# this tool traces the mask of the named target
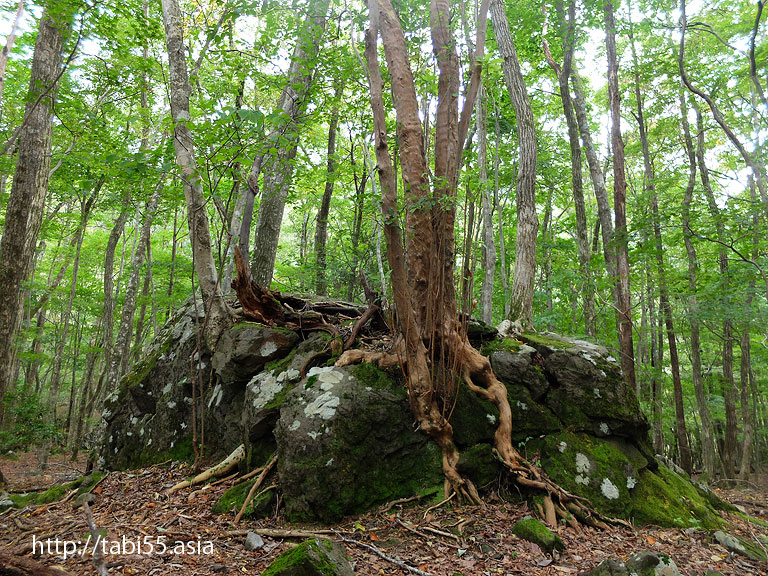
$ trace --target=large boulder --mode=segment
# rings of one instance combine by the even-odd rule
[[[107,469],[122,469],[149,464],[169,459],[185,459],[191,455],[191,411],[193,382],[208,382],[210,375],[210,356],[207,351],[198,349],[197,329],[204,321],[202,316],[203,304],[198,300],[197,304],[189,302],[179,309],[158,335],[146,355],[121,381],[118,388],[107,397],[102,413],[101,436],[99,447],[100,464]],[[225,438],[222,444],[228,443]]]
[[[343,368],[312,368],[307,378],[290,391],[281,409],[275,432],[278,448],[278,467],[288,518],[295,521],[337,521],[344,515],[363,511],[375,504],[411,495],[442,484],[441,457],[439,449],[424,435],[415,430],[403,383],[369,364]]]

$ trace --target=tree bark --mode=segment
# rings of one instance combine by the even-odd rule
[[[315,290],[317,295],[327,295],[326,271],[327,267],[326,256],[327,228],[330,205],[336,177],[336,164],[335,160],[336,148],[336,135],[339,119],[339,101],[344,89],[344,83],[338,79],[335,80],[334,101],[329,124],[327,150],[327,164],[325,188],[320,207],[317,213],[315,231],[315,245],[316,269]]]
[[[591,259],[585,201],[583,191],[581,147],[579,140],[579,129],[570,92],[570,79],[575,40],[575,0],[569,0],[566,27],[562,39],[564,59],[562,67],[553,59],[546,36],[546,23],[542,38],[545,58],[557,77],[563,110],[567,126],[571,156],[571,179],[576,221],[579,262],[584,283],[581,292],[583,297],[585,333],[591,337],[596,336],[596,323],[594,301],[594,288],[592,278],[590,261]],[[558,11],[564,17],[561,3]]]
[[[638,123],[643,159],[643,190],[645,195],[651,198],[652,217],[655,243],[655,250],[659,282],[660,304],[666,329],[670,358],[670,366],[672,374],[676,419],[675,433],[680,457],[680,465],[689,475],[693,472],[692,455],[688,440],[685,412],[676,336],[674,328],[672,307],[669,298],[666,276],[661,226],[655,182],[655,173],[651,158],[647,131],[645,121],[637,57],[633,32],[630,36],[634,68],[634,88],[637,108],[636,119]]]
[[[180,170],[186,202],[195,271],[206,307],[205,342],[212,350],[220,334],[232,322],[218,282],[218,275],[212,252],[210,230],[201,178],[196,166],[194,137],[186,123],[191,120],[190,109],[190,87],[182,28],[182,15],[177,0],[162,0],[162,7],[170,72],[169,80],[171,112],[174,129],[174,144],[177,164]]]
[[[269,136],[269,146],[274,149],[272,153],[259,154],[253,162],[248,180],[249,198],[246,206],[240,238],[247,238],[250,228],[253,200],[258,193],[258,179],[261,172],[264,176],[251,265],[254,281],[267,287],[271,284],[286,198],[290,187],[293,173],[293,162],[297,152],[299,137],[299,117],[305,108],[315,68],[315,62],[324,31],[329,0],[320,0],[310,3],[310,11],[301,30],[292,57],[286,83],[277,106],[282,112],[278,125]]]
[[[500,54],[503,60],[502,65],[506,83],[515,113],[519,146],[519,157],[516,190],[517,223],[516,254],[512,287],[509,320],[519,323],[522,329],[533,329],[532,309],[536,264],[536,242],[538,227],[535,192],[537,153],[536,132],[533,114],[519,62],[512,38],[503,2],[499,0],[492,0],[490,8],[492,21]]]
[[[493,301],[496,260],[496,249],[494,236],[493,213],[491,194],[493,193],[488,184],[487,155],[487,116],[485,91],[481,85],[480,94],[477,103],[478,165],[482,199],[483,237],[483,248],[482,252],[483,264],[483,278],[481,294],[482,320],[489,324],[493,324]]]
[[[705,483],[714,479],[717,469],[717,457],[708,399],[703,382],[697,290],[698,264],[696,251],[693,241],[693,233],[690,226],[690,211],[696,180],[696,157],[687,116],[688,110],[682,90],[680,94],[681,114],[681,122],[686,152],[688,157],[689,175],[682,206],[682,218],[683,234],[688,260],[688,316],[690,327],[690,340],[692,369],[692,378],[701,424],[702,466],[703,470],[701,480]]]
[[[631,310],[630,276],[626,214],[626,186],[624,145],[621,133],[621,125],[620,92],[618,78],[618,63],[616,49],[616,31],[613,0],[603,0],[606,37],[606,48],[608,63],[608,83],[611,118],[611,133],[613,152],[614,190],[614,208],[615,218],[614,239],[616,259],[616,287],[619,318],[619,345],[622,371],[627,384],[635,390],[636,386]]]
[[[43,208],[49,180],[51,154],[53,109],[56,85],[59,80],[63,46],[72,25],[74,10],[71,3],[52,11],[45,8],[41,17],[31,67],[30,87],[27,95],[24,119],[19,133],[17,162],[11,191],[6,210],[4,231],[0,245],[0,407],[7,389],[11,383],[16,354],[16,337],[21,319],[20,285],[29,277],[43,215]],[[0,408],[0,425],[3,416]]]

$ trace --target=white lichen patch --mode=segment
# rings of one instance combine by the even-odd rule
[[[312,367],[307,374],[307,377],[318,376],[324,373],[330,372],[334,370],[334,367]]]
[[[287,381],[291,381],[298,378],[301,373],[297,370],[293,369],[289,369],[280,373],[277,377],[277,382],[281,383]]]
[[[594,365],[597,366],[597,364],[593,357],[587,352],[586,351],[582,351],[580,355],[589,362]]]
[[[606,361],[610,362],[615,364],[616,363],[616,359],[611,356],[608,356],[606,359]]]
[[[562,441],[558,444],[558,449],[560,453],[564,453],[568,446],[566,442]]]
[[[614,484],[608,478],[604,478],[601,485],[601,491],[604,496],[609,500],[618,499],[620,495],[619,492],[618,487]]]
[[[590,469],[590,462],[588,457],[582,453],[578,452],[575,457],[576,472],[580,474],[588,474]]]
[[[187,424],[185,422],[181,422],[180,426],[182,430],[187,428]]]
[[[606,435],[610,434],[610,429],[607,423],[603,422],[599,423],[599,428],[600,432]]]
[[[593,389],[593,393],[596,398],[602,398],[601,393],[599,388],[595,387]]]
[[[289,427],[289,430],[292,431],[296,431],[300,427],[301,423],[298,419],[296,420],[294,420]]]
[[[304,408],[304,412],[307,417],[311,417],[316,416],[326,420],[331,418],[336,414],[336,409],[340,403],[340,398],[330,392],[324,392]]]
[[[631,476],[627,478],[626,485],[627,489],[632,489],[636,486],[637,482],[635,478]]]
[[[144,435],[145,432],[143,427],[139,431],[139,435],[140,437]]]
[[[262,372],[255,377],[249,382],[248,387],[249,391],[254,394],[252,402],[254,408],[258,410],[263,408],[271,402],[283,388],[282,383],[269,372]]]
[[[528,409],[527,404],[517,400],[516,402],[517,408],[518,406],[521,410],[525,410],[524,411]]]
[[[329,467],[333,465],[334,459],[332,458],[328,460],[325,465],[327,467]]]
[[[486,414],[488,421],[491,425],[495,425],[497,421],[497,419],[495,415],[493,414]]]
[[[135,425],[138,421],[138,418],[134,416],[130,418],[130,421],[131,425]]]
[[[174,409],[176,406],[177,405],[176,402],[172,401],[170,402],[168,402],[167,407],[170,409]],[[217,403],[218,405],[218,402]]]
[[[314,440],[315,440],[322,434],[319,432],[315,431],[311,431],[307,433],[308,436]]]
[[[585,476],[581,474],[577,474],[574,479],[577,484],[588,485],[589,483],[589,477]]]
[[[161,394],[166,394],[170,392],[172,388],[172,384],[170,382],[163,387]]]
[[[322,384],[329,384],[332,386],[339,383],[343,380],[343,373],[339,371],[335,370],[334,371],[332,366],[330,371],[322,373],[318,375],[318,381]],[[321,385],[321,387],[324,390],[330,389]]]
[[[219,405],[223,397],[223,389],[221,385],[217,383],[213,390],[212,394],[209,400],[207,407],[210,408],[215,404],[215,407]]]
[[[262,357],[267,357],[277,352],[278,348],[274,341],[269,340],[264,342],[261,347],[259,353]]]

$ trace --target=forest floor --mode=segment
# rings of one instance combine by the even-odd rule
[[[357,575],[397,575],[410,573],[376,554],[374,550],[433,575],[556,575],[579,574],[607,558],[624,559],[643,549],[670,554],[684,576],[702,575],[710,569],[726,575],[755,576],[768,574],[768,566],[726,552],[705,530],[664,529],[652,526],[604,530],[559,528],[567,550],[552,558],[535,546],[510,534],[512,525],[531,511],[490,494],[485,508],[447,505],[431,510],[428,505],[400,505],[348,519],[334,526],[289,525],[281,519],[282,509],[274,519],[233,523],[234,515],[213,515],[210,509],[222,492],[231,486],[234,479],[201,491],[196,487],[181,490],[168,497],[164,490],[190,475],[189,467],[171,462],[139,470],[109,473],[95,488],[96,500],[91,506],[97,529],[106,530],[107,551],[106,560],[110,575],[179,575],[260,574],[278,554],[301,540],[264,536],[265,546],[255,552],[244,549],[245,532],[256,529],[301,530],[338,540],[343,539]],[[46,505],[6,511],[0,515],[0,552],[32,557],[33,537],[38,547],[35,559],[49,566],[62,568],[70,574],[94,574],[91,549],[83,550],[89,534],[83,508],[74,508],[72,498]],[[34,453],[0,459],[0,464],[13,492],[47,489],[53,484],[72,480],[83,474],[84,462],[70,463],[65,456],[52,457],[45,475],[36,472],[37,462]],[[744,508],[752,517],[768,522],[768,485],[742,490],[717,491],[721,497]],[[747,523],[735,514],[726,514],[730,533],[760,544],[768,535],[768,524]],[[64,542],[79,542],[76,552],[64,560]],[[166,553],[149,552],[147,544],[166,544]],[[51,549],[40,554],[40,543],[49,542]],[[142,543],[143,550],[132,549],[129,543]],[[57,538],[60,546],[58,555],[55,548]]]

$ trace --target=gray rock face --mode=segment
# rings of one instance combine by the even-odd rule
[[[218,342],[212,361],[214,369],[221,382],[225,385],[233,383],[244,383],[260,371],[269,361],[286,356],[298,341],[299,337],[296,333],[290,330],[275,328],[271,328],[252,322],[242,322],[237,324],[223,334]]]
[[[596,567],[589,571],[581,573],[581,576],[628,576],[632,575],[641,576],[682,576],[675,563],[669,556],[648,551],[642,551],[629,558],[625,564],[615,559],[609,559],[602,562]]]
[[[247,532],[246,539],[244,544],[245,550],[254,551],[263,548],[265,544],[263,539],[260,535],[253,532]]]
[[[278,448],[278,464],[281,484],[285,498],[288,518],[293,521],[335,521],[347,514],[361,511],[374,504],[417,493],[422,489],[442,483],[440,452],[424,435],[413,430],[413,420],[403,387],[370,364],[347,368],[313,368],[306,379],[289,392],[281,411],[275,432]]]
[[[346,552],[341,544],[329,540],[316,538],[304,542],[298,546],[280,554],[261,576],[354,576],[353,570],[347,558]]]
[[[102,415],[102,429],[99,450],[102,465],[109,469],[123,469],[173,458],[183,458],[191,454],[190,434],[191,430],[192,376],[190,372],[191,357],[198,368],[194,378],[207,383],[210,376],[210,356],[197,350],[196,327],[202,324],[202,302],[198,301],[197,309],[192,301],[180,308],[156,338],[148,353],[134,369],[122,379],[118,388],[107,398]],[[210,446],[216,450],[219,438],[213,438]]]
[[[714,540],[731,553],[736,554],[758,561],[765,562],[767,558],[764,550],[751,542],[746,542],[737,537],[723,531],[719,530],[712,534]]]
[[[245,435],[245,444],[248,449],[267,435],[271,435],[288,392],[298,383],[301,370],[309,359],[327,346],[330,338],[326,332],[316,332],[309,335],[306,340],[298,344],[289,357],[273,369],[256,374],[246,385],[244,405],[242,412],[242,425]]]

